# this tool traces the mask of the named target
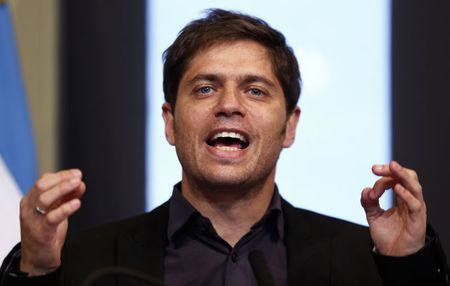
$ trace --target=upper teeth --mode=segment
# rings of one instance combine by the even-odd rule
[[[234,132],[221,132],[213,136],[212,140],[214,140],[218,138],[221,138],[226,137],[238,139],[244,142],[246,142],[247,141],[244,136],[238,133]]]

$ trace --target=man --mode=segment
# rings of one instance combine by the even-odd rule
[[[293,144],[300,113],[297,103],[300,93],[300,75],[296,58],[281,34],[259,19],[221,10],[211,10],[207,16],[187,25],[165,53],[164,76],[165,102],[162,107],[167,141],[174,145],[183,170],[181,183],[177,184],[169,201],[148,214],[78,234],[66,240],[67,218],[79,209],[85,188],[80,171],[75,169],[42,176],[21,203],[21,219],[22,241],[10,254],[2,266],[2,281],[7,285],[79,285],[89,274],[110,266],[119,266],[145,273],[157,281],[164,281],[169,285],[259,285],[273,279],[275,285],[399,285],[448,285],[448,268],[433,230],[426,227],[426,207],[416,173],[395,163],[373,166],[372,172],[381,177],[372,188],[363,189],[360,200],[366,212],[370,229],[295,208],[281,198],[274,181],[277,161],[281,150]],[[385,189],[393,188],[396,198],[396,206],[386,211],[380,208],[378,201]],[[130,281],[118,280],[101,280],[107,286],[114,281],[125,286]]]

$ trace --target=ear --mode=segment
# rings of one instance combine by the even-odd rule
[[[296,106],[289,116],[286,123],[285,137],[283,143],[283,147],[286,148],[290,147],[294,142],[295,140],[297,124],[298,124],[301,112],[301,109],[297,106]]]
[[[170,103],[166,102],[162,105],[162,114],[165,124],[165,137],[169,144],[174,145],[175,145],[174,126],[174,117],[172,108]]]

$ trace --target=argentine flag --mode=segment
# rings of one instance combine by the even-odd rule
[[[11,248],[20,240],[19,221],[19,203],[22,196],[32,186],[37,174],[32,132],[27,107],[23,83],[21,77],[19,61],[17,55],[11,16],[8,5],[0,2],[0,262],[4,258]]]

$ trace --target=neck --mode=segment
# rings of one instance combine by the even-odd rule
[[[275,187],[274,182],[274,172],[262,183],[253,185],[252,187],[232,186],[225,187],[209,185],[203,187],[193,183],[183,173],[182,186],[182,195],[204,216],[210,220],[219,236],[226,241],[232,248],[250,229],[250,228],[264,216],[272,199]]]

